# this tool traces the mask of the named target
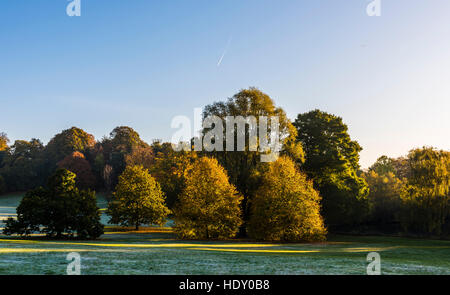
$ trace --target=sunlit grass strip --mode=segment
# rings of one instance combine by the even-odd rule
[[[133,229],[135,228],[129,227],[125,227],[109,226],[105,226],[105,234],[126,234],[147,233],[172,233],[173,229],[170,227],[144,227],[138,230]]]
[[[109,232],[105,232],[104,234],[138,234],[155,233],[172,233],[172,230],[156,230],[154,231],[151,230],[147,231],[130,231],[122,232],[124,231],[119,231],[113,232],[115,231]]]
[[[118,249],[120,250],[111,250],[105,249],[101,250],[97,249],[71,249],[67,248],[57,249],[48,249],[26,248],[0,248],[0,254],[21,253],[35,253],[56,252],[64,252],[62,253],[69,252],[118,252],[132,252],[132,250]]]
[[[239,244],[208,244],[200,243],[196,244],[188,243],[173,243],[151,244],[135,244],[113,243],[97,243],[75,242],[51,242],[47,241],[25,240],[0,239],[0,243],[22,244],[53,245],[69,245],[98,247],[125,248],[186,248],[194,250],[219,251],[232,252],[279,253],[297,253],[336,252],[358,253],[361,252],[386,251],[390,250],[414,248],[419,249],[423,248],[430,249],[450,249],[450,246],[401,246],[379,247],[342,248],[334,249],[330,248],[326,249],[297,250],[285,249],[287,250],[279,249],[233,249],[236,248],[265,248],[289,246],[294,246],[291,244],[247,244],[243,243]]]
[[[326,251],[318,250],[269,250],[263,249],[265,250],[251,249],[226,249],[206,248],[189,248],[189,250],[208,251],[230,252],[252,253],[261,253],[288,254],[298,254],[313,253],[317,253],[324,252]]]
[[[207,247],[211,246],[219,248],[250,248],[254,247],[258,248],[267,247],[278,247],[281,245],[269,244],[202,244],[180,243],[151,244],[127,244],[119,243],[121,244],[107,243],[96,243],[74,242],[52,242],[46,241],[24,240],[0,239],[0,242],[8,243],[25,244],[57,245],[76,245],[83,246],[106,247],[111,247],[134,248],[179,248],[202,247]]]
[[[369,247],[351,248],[345,248],[341,250],[344,252],[349,252],[353,253],[364,252],[380,252],[389,250],[393,250],[401,248],[405,248],[406,247],[404,246],[393,246],[389,247]],[[407,249],[409,247],[407,246],[406,246]]]

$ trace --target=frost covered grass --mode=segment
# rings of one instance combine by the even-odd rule
[[[241,240],[221,242],[187,241],[177,240],[170,228],[144,228],[139,231],[130,230],[114,227],[107,227],[106,232],[100,239],[93,241],[66,241],[46,240],[38,236],[28,239],[0,236],[0,274],[65,274],[67,265],[66,256],[69,252],[79,252],[81,256],[82,274],[347,274],[362,275],[366,274],[367,263],[366,259],[367,253],[375,251],[381,254],[381,269],[383,274],[450,274],[450,241],[425,240],[385,237],[374,237],[330,236],[327,243],[291,244],[272,244]],[[0,216],[14,213],[20,196],[0,197]]]

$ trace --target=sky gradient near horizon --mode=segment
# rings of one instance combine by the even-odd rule
[[[230,97],[241,89],[254,86],[269,94],[293,121],[296,115],[316,108],[341,116],[348,126],[351,137],[359,142],[364,149],[361,153],[361,166],[368,167],[383,154],[393,157],[404,155],[411,149],[425,145],[450,150],[450,2],[446,0],[381,0],[381,17],[369,17],[366,13],[367,0],[270,1],[266,0],[184,0],[158,1],[82,0],[82,14],[79,18],[66,16],[67,0],[18,1],[5,0],[0,3],[0,131],[6,132],[11,140],[38,138],[47,143],[53,135],[73,126],[82,128],[99,139],[117,126],[126,125],[133,127],[147,143],[157,138],[169,141],[175,130],[170,127],[172,118],[179,115],[193,116],[193,109]]]

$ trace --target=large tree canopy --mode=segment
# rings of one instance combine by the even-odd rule
[[[22,191],[37,187],[45,182],[43,151],[44,148],[42,142],[36,139],[32,139],[31,141],[20,140],[16,140],[13,145],[8,148],[4,153],[0,173],[2,174],[9,191]]]
[[[326,233],[323,220],[320,214],[320,204],[321,198],[318,193],[313,187],[312,182],[296,168],[294,162],[287,157],[281,157],[275,162],[271,163],[268,171],[264,173],[262,184],[252,201],[252,211],[248,229],[250,237],[260,240],[275,241],[311,241],[324,240]]]
[[[84,155],[79,152],[73,152],[72,154],[65,157],[62,161],[58,162],[58,167],[62,169],[66,169],[76,174],[77,175],[76,182],[78,188],[83,189],[95,189],[96,180],[94,175],[92,171],[90,163],[86,160]]]
[[[137,230],[141,224],[156,224],[163,225],[170,211],[165,204],[165,198],[158,182],[141,166],[128,166],[120,176],[118,184],[114,193],[114,198],[109,204],[107,212],[111,217],[110,223],[115,224],[119,224],[127,226],[135,226]]]
[[[63,159],[74,152],[81,152],[83,153],[87,150],[94,147],[95,143],[95,139],[94,136],[77,127],[72,127],[72,128],[64,130],[60,133],[54,136],[49,142],[46,147],[46,152],[49,159],[51,163],[56,165],[57,162]]]
[[[96,161],[103,162],[103,166],[100,170],[104,172],[104,168],[108,166],[108,167],[112,168],[109,181],[114,187],[117,183],[118,177],[124,170],[127,164],[127,157],[130,164],[133,160],[128,157],[133,157],[142,152],[142,149],[148,149],[148,144],[143,141],[135,130],[127,126],[120,126],[113,129],[109,137],[103,138],[96,156]],[[143,165],[145,163],[139,163],[139,165]],[[148,150],[144,152],[148,154]]]
[[[132,128],[127,126],[121,126],[115,128],[110,134],[110,138],[112,149],[116,152],[120,152],[128,154],[132,152],[133,148],[144,147],[148,146],[140,137],[138,133]]]
[[[297,138],[302,144],[306,155],[303,169],[314,182],[315,186],[320,192],[323,198],[323,213],[325,220],[330,228],[360,223],[367,212],[367,200],[368,188],[363,178],[358,176],[359,164],[359,153],[362,149],[359,144],[351,139],[348,133],[348,127],[343,123],[342,118],[317,110],[303,114],[299,114],[294,124],[298,132]]]
[[[408,159],[403,157],[395,158],[390,158],[384,155],[379,157],[375,163],[368,169],[374,172],[381,176],[386,174],[393,173],[397,177],[401,179],[405,179],[410,177],[411,171],[409,164]]]
[[[401,220],[404,230],[407,231],[427,235],[444,236],[450,234],[450,152],[446,151],[441,151],[428,147],[420,149],[415,149],[410,152],[408,156],[408,160],[410,168],[410,177],[408,178],[407,187],[402,195],[404,206],[401,216]]]
[[[394,233],[398,233],[400,230],[400,224],[398,215],[402,205],[401,194],[405,186],[406,181],[398,178],[390,169],[391,165],[387,165],[387,168],[378,165],[374,165],[375,168],[363,174],[365,179],[368,184],[370,190],[368,197],[370,208],[370,213],[367,220],[367,225],[372,229],[376,229],[383,232]],[[383,160],[384,164],[389,162]],[[376,162],[380,164],[380,160]],[[376,169],[379,173],[375,172]]]
[[[296,142],[296,138],[297,132],[295,128],[287,117],[283,109],[275,106],[274,101],[266,94],[255,88],[250,88],[241,91],[229,99],[225,102],[217,102],[211,105],[205,106],[203,117],[217,116],[222,119],[222,122],[226,122],[226,117],[231,116],[236,117],[241,116],[244,118],[251,116],[255,117],[258,125],[260,121],[260,116],[273,117],[277,117],[279,122],[280,140],[283,144],[281,153],[289,155],[301,163],[304,157],[301,145]],[[258,185],[260,176],[262,170],[266,169],[266,163],[261,163],[261,151],[251,151],[249,147],[249,130],[248,125],[245,129],[245,147],[244,151],[237,151],[237,129],[235,125],[234,130],[234,151],[227,151],[226,147],[227,143],[226,136],[226,126],[224,123],[224,151],[206,153],[206,155],[215,157],[223,167],[227,170],[230,180],[244,196],[242,204],[244,212],[244,219],[246,220],[248,216],[248,208],[247,203],[249,199],[254,193]],[[202,132],[204,136],[210,129],[205,128]],[[267,130],[271,130],[269,122]]]
[[[241,216],[240,203],[242,199],[233,185],[229,183],[227,174],[223,168],[218,163],[216,159],[204,157],[198,159],[193,166],[192,170],[186,175],[186,185],[175,208],[175,231],[179,237],[187,239],[226,239],[234,237],[238,230],[241,223]]]
[[[42,232],[51,237],[61,237],[65,234],[71,236],[76,236],[83,239],[88,238],[98,238],[103,232],[103,226],[100,222],[100,211],[96,204],[96,200],[95,193],[91,191],[81,191],[76,188],[75,183],[76,175],[70,171],[61,169],[56,172],[53,176],[49,178],[47,187],[35,189],[27,192],[17,209],[17,221],[12,218],[8,219],[3,233],[8,235],[12,234],[29,235],[35,232]]]
[[[197,157],[196,151],[182,151],[178,152],[174,151],[170,143],[161,143],[156,141],[152,145],[152,149],[154,153],[154,158],[149,168],[150,173],[154,176],[161,185],[161,187],[166,196],[168,208],[173,208],[174,205],[185,187],[186,173],[192,166]]]

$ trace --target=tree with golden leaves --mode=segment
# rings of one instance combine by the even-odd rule
[[[192,170],[186,175],[186,185],[175,207],[175,226],[174,230],[179,237],[185,239],[224,239],[233,238],[237,233],[242,222],[240,204],[243,198],[238,193],[235,187],[229,183],[228,177],[224,168],[219,165],[216,159],[203,157],[198,159],[193,166]]]
[[[240,131],[236,123],[231,123],[226,118],[230,116],[236,118],[240,116],[244,118],[253,117],[256,119],[257,127],[257,134],[259,134],[261,115],[270,119],[274,117],[279,119],[278,129],[282,146],[281,153],[289,156],[299,164],[304,162],[304,152],[301,143],[297,142],[297,130],[287,116],[285,111],[281,107],[277,106],[271,97],[257,88],[251,87],[252,88],[242,90],[226,101],[216,102],[204,108],[203,119],[212,116],[216,116],[222,119],[225,123],[223,133],[223,151],[204,152],[206,155],[217,159],[220,164],[225,168],[229,176],[230,181],[243,195],[242,207],[244,223],[248,221],[250,209],[249,203],[260,181],[259,177],[261,173],[265,168],[265,163],[261,163],[261,154],[266,153],[259,151],[251,151],[250,144],[250,129],[248,125]],[[233,151],[227,151],[227,145],[231,144],[225,130],[230,127],[234,130],[233,135]],[[238,151],[238,132],[243,132],[245,138],[243,151]],[[209,132],[211,128],[204,128],[201,135],[204,136]],[[241,230],[241,236],[245,236],[245,223]],[[270,122],[268,131],[270,132]]]
[[[248,227],[248,232],[251,237],[258,240],[273,241],[320,241],[325,239],[326,233],[322,216],[320,214],[320,204],[321,198],[316,190],[314,189],[311,181],[307,180],[306,175],[297,170],[293,161],[287,157],[281,157],[276,161],[271,163],[269,169],[264,173],[262,183],[255,196],[252,200],[251,209],[251,215]]]
[[[111,216],[110,224],[120,224],[126,226],[134,226],[138,231],[140,224],[154,224],[163,225],[166,221],[167,216],[171,213],[165,204],[165,198],[158,182],[141,166],[128,166],[119,177],[119,181],[112,201],[108,207],[107,214]]]
[[[8,148],[8,144],[9,140],[6,134],[7,133],[1,132],[0,133],[0,152],[3,151],[4,151]]]

